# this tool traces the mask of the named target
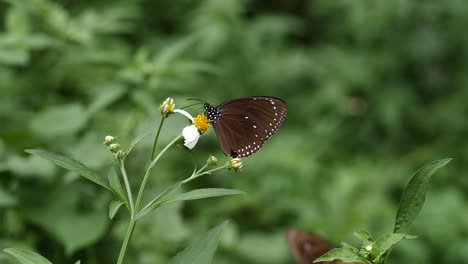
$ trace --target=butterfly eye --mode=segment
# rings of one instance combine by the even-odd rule
[[[287,107],[285,102],[279,98],[259,96],[234,99],[223,103],[216,108],[208,104],[204,105],[206,115],[208,119],[212,124],[223,152],[227,155],[234,158],[239,157],[245,157],[253,154],[259,150],[263,145],[277,130],[283,122],[287,112]]]

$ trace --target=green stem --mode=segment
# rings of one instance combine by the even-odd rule
[[[224,166],[219,167],[200,173],[198,173],[200,170],[195,174],[188,178],[183,181],[184,184],[193,180],[203,175],[209,174],[215,171],[216,171],[228,168],[227,167],[226,165]]]
[[[122,264],[126,251],[128,244],[133,233],[134,227],[135,229],[136,220],[134,220],[133,216],[132,216],[128,227],[126,233],[121,249],[119,255],[118,259],[117,264]]]
[[[131,216],[134,216],[134,203],[130,186],[127,174],[125,168],[124,161],[122,160],[123,161],[119,161],[119,165],[125,185],[127,193],[130,206],[130,212]]]
[[[170,142],[150,163],[147,168],[142,182],[139,190],[135,205],[135,211],[137,212],[139,208],[143,194],[146,184],[147,181],[151,171],[154,166],[163,154],[175,143],[183,136],[179,135]]]
[[[157,144],[161,129],[163,125],[165,118],[166,120],[165,116],[163,116],[160,122],[157,133],[156,134],[153,145],[151,156],[151,160],[153,160],[155,156],[155,152]]]
[[[125,256],[126,250],[134,230],[137,220],[134,218],[137,214],[146,184],[150,173],[152,169],[163,154],[175,143],[183,136],[179,135],[166,146],[151,162],[148,166],[145,173],[144,177],[139,190],[135,206],[133,206],[133,199],[132,199],[130,187],[128,183],[128,178],[126,174],[125,169],[122,162],[120,165],[127,190],[129,196],[131,207],[131,216],[130,221],[119,255],[118,259],[117,264],[122,264]],[[159,133],[159,129],[156,137],[154,147],[156,145],[157,140]],[[154,152],[154,148],[153,146],[153,154]],[[160,128],[162,125],[161,121]]]

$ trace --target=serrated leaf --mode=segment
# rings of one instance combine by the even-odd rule
[[[395,222],[394,233],[404,233],[408,231],[421,209],[424,203],[429,184],[429,181],[432,175],[439,169],[451,161],[451,158],[434,161],[424,166],[416,172],[407,185],[402,195]]]
[[[106,181],[101,178],[98,174],[85,166],[85,165],[78,161],[69,157],[41,150],[33,149],[28,149],[24,151],[26,152],[35,155],[53,162],[58,166],[74,172],[103,187],[111,191],[112,190]]]
[[[372,255],[372,256],[374,263],[379,263],[380,259],[393,245],[397,243],[403,239],[409,239],[416,238],[416,236],[408,235],[407,234],[393,233],[394,234],[389,234],[385,235],[380,238],[373,244]]]
[[[117,201],[113,200],[109,205],[109,218],[112,219],[113,219],[115,215],[118,211],[120,207],[124,204],[122,201]]]
[[[172,259],[168,264],[207,264],[211,263],[215,252],[222,234],[228,222],[226,221],[207,232],[203,237],[195,239],[190,245]]]
[[[28,250],[17,248],[8,248],[3,251],[14,257],[19,263],[24,264],[52,264],[51,262],[39,254]]]
[[[173,196],[162,202],[162,204],[165,204],[173,202],[191,200],[201,199],[215,197],[230,195],[235,195],[244,194],[246,193],[239,190],[232,189],[216,188],[203,188],[205,189],[200,189],[194,190]]]
[[[328,261],[341,260],[345,262],[355,262],[366,263],[366,259],[362,256],[360,255],[358,250],[354,248],[346,247],[342,247],[340,248],[336,248],[331,250],[315,260],[314,261],[313,263],[315,263],[324,261]]]
[[[116,168],[111,168],[108,175],[109,185],[113,192],[117,197],[118,199],[128,205],[126,206],[129,207],[126,195],[125,194],[119,178],[115,169]]]
[[[153,210],[159,207],[161,203],[161,200],[171,193],[179,188],[183,183],[183,181],[180,181],[175,184],[170,186],[158,195],[151,201],[142,209],[139,211],[135,218],[136,219],[138,219],[148,214],[149,213]]]
[[[363,243],[368,244],[372,243],[374,241],[370,234],[367,231],[361,230],[360,231],[354,232],[354,235],[360,239]]]

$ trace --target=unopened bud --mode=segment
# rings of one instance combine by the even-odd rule
[[[241,169],[243,165],[242,164],[241,160],[238,158],[233,158],[235,159],[231,159],[228,163],[228,169],[234,169],[232,170],[237,171]]]
[[[113,143],[109,145],[109,150],[114,153],[117,153],[120,149],[120,144],[116,143]]]
[[[212,155],[208,158],[207,163],[208,165],[212,166],[216,166],[218,161],[218,159],[214,156]]]
[[[367,245],[366,247],[365,245],[365,250],[369,252],[372,251],[372,247],[373,249],[372,245]]]
[[[105,137],[105,143],[108,147],[109,146],[113,143],[115,142],[115,137],[109,135]]]

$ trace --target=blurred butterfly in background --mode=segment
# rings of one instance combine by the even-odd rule
[[[215,107],[207,103],[204,104],[205,114],[211,124],[212,124],[222,150],[226,155],[235,158],[245,157],[256,153],[263,145],[277,130],[285,119],[287,111],[287,107],[285,102],[279,98],[263,96],[253,96],[229,100]]]
[[[304,231],[291,229],[286,231],[285,234],[288,246],[297,264],[311,264],[316,259],[324,254],[334,248],[330,243],[321,237]],[[330,261],[318,262],[324,264],[351,264],[351,263],[338,260]]]

